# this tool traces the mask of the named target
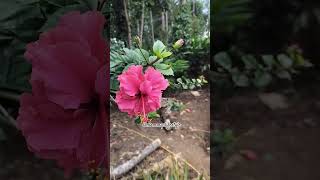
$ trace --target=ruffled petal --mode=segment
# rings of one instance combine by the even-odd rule
[[[92,54],[103,64],[105,64],[104,59],[107,47],[106,43],[102,36],[102,33],[105,22],[105,18],[104,17],[100,12],[96,11],[88,11],[88,12],[81,14],[79,13],[81,12],[70,12],[66,14],[62,17],[61,18],[58,24],[59,28],[61,26],[66,27],[70,29],[70,32],[77,32],[83,36],[88,42],[90,45]]]
[[[120,81],[120,85],[119,87],[124,91],[122,92],[130,96],[134,96],[139,93],[140,84],[142,83],[144,79],[142,71],[143,69],[143,67],[139,65],[132,65],[134,66],[130,66],[127,71],[125,71],[120,75],[118,77],[119,83]]]
[[[91,60],[93,58],[88,52],[82,51],[82,47],[80,44],[68,43],[62,43],[58,45],[47,45],[35,46],[31,45],[27,47],[26,58],[31,60],[32,66],[32,70],[31,81],[43,81],[44,83],[46,93],[51,101],[56,103],[67,109],[77,109],[81,103],[89,102],[94,91],[94,83],[96,78],[96,74],[100,65]]]
[[[156,70],[152,67],[148,67],[146,71],[145,70],[145,75],[144,75],[146,80],[150,81],[154,90],[165,90],[169,85],[168,80],[166,80],[162,74],[158,71]]]

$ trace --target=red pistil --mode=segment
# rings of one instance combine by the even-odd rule
[[[143,122],[148,122],[149,120],[147,116],[146,115],[145,110],[144,99],[144,95],[141,95],[142,104],[143,112]]]

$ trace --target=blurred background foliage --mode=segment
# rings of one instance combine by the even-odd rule
[[[136,35],[140,38],[142,45],[142,49],[152,49],[153,44],[156,40],[160,40],[170,49],[175,41],[179,39],[184,39],[185,45],[177,51],[174,51],[174,57],[170,57],[166,62],[169,68],[173,68],[174,76],[167,76],[171,84],[170,89],[173,91],[198,88],[203,86],[206,82],[205,77],[209,69],[210,60],[209,49],[210,42],[209,23],[209,0],[110,0],[110,27],[111,47],[111,65],[116,63],[120,60],[112,55],[114,51],[124,55],[123,48],[135,49],[136,46],[133,40]],[[117,77],[122,71],[111,71],[111,85],[113,92],[117,90]],[[131,62],[123,60],[122,70]]]
[[[83,12],[89,10],[94,10],[101,9],[106,15],[107,11],[102,2],[98,2],[98,0],[1,0],[0,3],[0,141],[6,139],[6,134],[8,128],[15,127],[15,120],[14,120],[18,113],[19,103],[19,97],[22,92],[30,92],[31,88],[29,81],[31,70],[31,66],[24,58],[25,47],[29,43],[37,40],[40,33],[45,31],[54,26],[59,18],[64,14],[70,11],[75,10]],[[107,29],[106,31],[105,35],[107,35]]]
[[[252,87],[262,89],[281,83],[285,82],[289,83],[307,73],[311,73],[319,67],[319,55],[317,47],[319,47],[320,37],[318,33],[320,29],[320,3],[315,1],[307,0],[305,1],[295,0],[216,0],[212,2],[211,15],[211,29],[213,33],[212,49],[211,56],[214,66],[210,74],[210,80],[217,91],[223,92],[232,92],[232,89],[240,87]]]

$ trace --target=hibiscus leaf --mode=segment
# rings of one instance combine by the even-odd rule
[[[161,54],[161,58],[165,58],[171,56],[172,54],[172,52],[167,51],[162,53]]]
[[[110,79],[110,87],[111,91],[115,91],[113,92],[118,91],[119,87],[119,81],[118,81],[116,76],[111,76]]]
[[[71,5],[65,6],[59,9],[49,16],[47,21],[46,22],[41,28],[41,29],[38,31],[43,32],[55,26],[57,22],[60,18],[62,16],[66,13],[70,11],[76,10],[80,11],[84,11],[88,10],[88,6],[87,8],[84,4],[75,4]]]
[[[164,50],[166,46],[160,41],[158,39],[153,45],[153,50],[154,54],[160,58],[161,58],[161,54]]]
[[[144,57],[140,54],[142,53],[139,53],[134,50],[128,49],[129,48],[124,48],[124,50],[126,54],[129,59],[129,62],[133,62],[137,64],[143,64],[144,61],[145,63]]]
[[[31,88],[29,83],[29,79],[31,71],[31,65],[24,59],[23,55],[24,51],[25,43],[22,42],[17,40],[15,40],[10,43],[8,47],[2,49],[0,53],[1,62],[0,71],[0,88],[2,88],[16,91],[20,92],[25,91],[29,91]]]
[[[278,60],[282,67],[286,68],[287,69],[291,67],[292,67],[293,63],[293,60],[285,54],[279,54],[277,57]]]
[[[141,120],[140,116],[139,116],[134,119],[134,120],[136,124],[141,124],[142,120]]]
[[[163,75],[172,76],[174,75],[174,73],[171,66],[166,64],[160,63],[158,64],[154,64],[155,68],[160,71]]]
[[[148,114],[148,118],[151,119],[159,118],[161,116],[156,112],[151,112]]]
[[[98,0],[79,0],[82,2],[89,8],[92,10],[97,10],[98,4]]]
[[[150,56],[149,58],[149,62],[152,62],[156,60],[157,58],[157,56]]]

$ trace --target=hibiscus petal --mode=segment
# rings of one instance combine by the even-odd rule
[[[135,65],[131,66],[124,72],[120,75],[119,74],[118,79],[120,83],[120,88],[123,89],[123,92],[130,96],[135,96],[139,91],[140,85],[143,81],[144,80],[142,71],[143,69],[143,67],[139,65]]]
[[[150,81],[146,80],[147,81],[143,81],[140,85],[139,89],[142,95],[147,95],[152,92],[152,83]]]
[[[119,109],[124,112],[126,112],[130,115],[134,115],[134,113],[133,111],[135,107],[139,101],[139,99],[135,96],[132,97],[127,95],[121,90],[117,92],[115,101],[116,101],[117,104]]]
[[[90,45],[92,54],[103,64],[105,63],[104,59],[106,51],[107,46],[105,41],[101,35],[102,35],[103,28],[105,23],[105,19],[104,17],[100,12],[96,11],[88,11],[88,12],[81,14],[79,13],[81,12],[71,12],[64,15],[60,20],[58,26],[64,26],[70,28],[71,33],[72,32],[78,32],[83,36],[84,36]]]
[[[168,80],[166,80],[162,74],[160,72],[156,70],[152,67],[148,67],[146,71],[145,70],[145,75],[144,75],[146,80],[150,81],[152,85],[152,88],[156,90],[165,90],[169,85]]]
[[[33,68],[31,77],[32,81],[39,80],[44,82],[46,91],[49,99],[65,108],[75,108],[79,107],[80,103],[85,103],[90,101],[94,90],[94,82],[96,78],[96,73],[99,67],[99,65],[91,61],[92,56],[85,52],[80,51],[82,46],[78,44],[70,43],[62,43],[57,46],[50,45],[32,46],[27,46],[26,58],[31,60]]]

